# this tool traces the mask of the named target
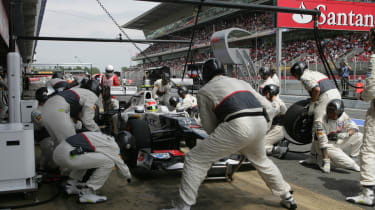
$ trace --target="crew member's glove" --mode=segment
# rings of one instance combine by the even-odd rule
[[[325,173],[330,173],[330,159],[323,159],[323,163],[321,167],[319,168]]]
[[[350,136],[348,132],[341,132],[343,133],[338,133],[337,136],[338,139],[344,139],[349,137]]]
[[[328,140],[335,141],[336,141],[338,137],[337,134],[338,133],[332,133],[327,135]]]
[[[162,91],[157,90],[156,94],[160,97],[164,95],[165,93],[166,92]]]

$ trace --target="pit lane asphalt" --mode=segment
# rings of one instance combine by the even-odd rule
[[[78,210],[95,209],[161,209],[169,206],[170,200],[178,195],[178,188],[180,180],[181,172],[148,171],[141,169],[137,169],[133,181],[129,186],[124,180],[120,179],[113,173],[103,188],[98,191],[98,194],[103,194],[107,196],[109,200],[105,203],[93,205],[78,204],[76,196],[61,195],[55,200],[46,204],[24,209],[38,209],[45,210],[50,209],[63,210],[80,209]],[[345,197],[355,195],[360,191],[359,178],[359,173],[343,169],[334,170],[328,174],[322,173],[318,168],[300,165],[298,161],[306,158],[307,154],[300,154],[288,153],[284,160],[280,160],[274,157],[270,157],[279,168],[285,178],[292,186],[295,192],[294,196],[299,204],[299,209],[372,209],[374,208],[349,204],[345,202]],[[263,182],[254,170],[242,171],[237,173],[233,182],[215,181],[207,181],[201,186],[197,203],[192,209],[214,209],[218,210],[237,209],[281,209],[278,204],[278,199],[270,193]],[[0,206],[9,205],[17,205],[30,202],[30,200],[24,200],[22,194],[0,195]],[[37,196],[38,200],[43,200],[51,196],[54,192],[54,188],[50,185],[43,184],[39,189]],[[364,119],[366,110],[360,109],[348,109],[345,109],[351,118]],[[308,150],[310,145],[302,146],[296,146],[290,145],[291,150],[303,151]]]

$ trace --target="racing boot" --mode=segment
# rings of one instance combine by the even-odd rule
[[[281,198],[280,204],[281,206],[290,210],[292,210],[297,209],[297,205],[296,202],[292,196],[290,192],[287,193],[287,194],[280,196]]]
[[[172,207],[174,208],[162,209],[163,210],[190,210],[191,206],[185,203],[186,202],[182,200],[184,199],[179,198],[177,201],[173,200],[172,201]]]
[[[96,195],[95,191],[92,189],[88,187],[84,187],[79,193],[79,202],[82,203],[101,203],[106,201],[107,199],[107,197],[105,196],[100,196]]]
[[[357,204],[365,205],[370,206],[374,206],[374,191],[372,188],[366,187],[364,187],[363,186],[361,194],[360,192],[359,195],[351,197],[347,197],[346,200],[346,201]]]
[[[66,194],[71,195],[78,195],[81,190],[82,186],[83,188],[85,184],[76,180],[72,179],[69,179],[66,183],[66,185],[64,186]]]

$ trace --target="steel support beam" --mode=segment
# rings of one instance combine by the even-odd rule
[[[126,39],[114,39],[94,38],[88,38],[68,37],[51,37],[31,36],[18,36],[17,39],[24,40],[36,40],[55,41],[67,41],[86,42],[126,42],[145,43],[186,43],[186,44],[190,43],[190,40],[151,40],[131,39],[132,40]]]
[[[296,8],[282,7],[267,5],[263,5],[247,3],[233,2],[229,2],[210,0],[137,0],[140,1],[161,2],[168,3],[172,3],[177,4],[177,3],[193,5],[198,5],[214,7],[221,7],[228,8],[241,9],[254,10],[271,11],[289,13],[303,14],[312,15],[316,15],[320,16],[321,12],[318,10],[302,9]]]

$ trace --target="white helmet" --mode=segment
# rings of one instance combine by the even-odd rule
[[[108,73],[113,73],[114,71],[114,67],[111,65],[107,65],[105,69],[105,72]]]

